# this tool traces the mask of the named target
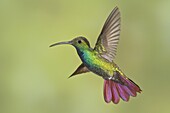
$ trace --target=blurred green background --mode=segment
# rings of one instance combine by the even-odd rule
[[[69,0],[1,0],[0,3],[0,113],[126,113],[169,113],[170,77],[170,30],[170,0],[135,0],[127,0],[129,1],[121,0]],[[91,73],[84,74],[70,79],[66,79],[77,67],[81,62],[74,48],[70,46],[60,46],[53,48],[47,47],[51,44],[60,41],[66,41],[81,35],[88,38],[92,46],[93,46],[108,15],[115,6],[118,6],[121,12],[122,21],[121,22],[121,39],[118,48],[117,56],[115,61],[129,78],[133,79],[142,89],[144,91],[135,98],[131,98],[128,103],[122,101],[117,105],[105,103],[103,97],[103,79]]]

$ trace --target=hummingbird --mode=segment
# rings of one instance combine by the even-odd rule
[[[104,88],[103,86],[104,92],[103,90],[104,99],[106,103],[110,103],[111,101],[115,104],[118,104],[121,98],[125,102],[129,101],[130,96],[135,97],[137,96],[137,93],[141,93],[141,91],[142,91],[138,85],[125,75],[114,61],[116,55],[117,47],[119,41],[120,33],[120,23],[121,21],[120,12],[118,8],[119,7],[115,7],[110,14],[106,20],[99,36],[98,37],[97,41],[94,48],[91,47],[89,42],[85,37],[81,36],[75,38],[70,41],[61,42],[55,43],[49,46],[52,47],[57,45],[68,44],[74,46],[82,62],[80,66],[69,76],[69,78],[74,76],[80,74],[88,72],[92,72],[97,75],[103,78],[104,80]]]

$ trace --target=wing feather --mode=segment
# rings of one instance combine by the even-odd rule
[[[90,72],[88,68],[82,63],[74,72],[75,73],[72,73],[69,77],[69,78],[76,75],[83,73]]]
[[[105,23],[99,36],[95,46],[94,50],[98,51],[101,56],[105,58],[111,62],[112,62],[116,55],[117,46],[119,41],[120,31],[120,20],[121,22],[120,13],[118,7],[115,7],[112,11],[108,18],[107,19]]]

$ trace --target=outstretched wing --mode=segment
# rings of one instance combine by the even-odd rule
[[[82,63],[75,71],[74,73],[69,76],[69,78],[78,74],[89,72],[90,72],[86,66]]]
[[[120,33],[120,13],[118,7],[115,7],[112,11],[108,18],[107,19],[97,40],[94,50],[98,51],[101,56],[105,58],[111,62],[112,62],[116,55],[117,44],[118,44]]]

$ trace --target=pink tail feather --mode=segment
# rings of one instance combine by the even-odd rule
[[[104,98],[106,103],[108,103],[112,101],[112,102],[116,104],[119,103],[120,99],[120,98],[125,101],[127,101],[125,102],[129,101],[130,96],[134,96],[133,97],[137,96],[137,92],[140,93],[142,91],[138,85],[136,84],[131,80],[127,78],[121,76],[121,80],[126,84],[124,85],[123,85],[119,83],[115,82],[111,80],[104,80]]]

